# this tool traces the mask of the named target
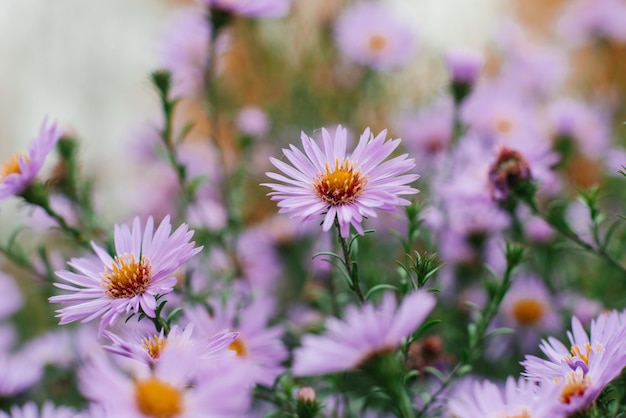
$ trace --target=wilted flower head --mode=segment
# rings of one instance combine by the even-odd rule
[[[377,70],[391,70],[405,63],[410,57],[416,43],[415,36],[410,26],[400,18],[394,15],[388,7],[381,3],[367,2],[359,2],[347,8],[337,20],[335,28],[335,36],[338,48],[348,59]]]
[[[302,346],[294,351],[293,373],[297,376],[319,375],[354,369],[359,367],[376,355],[395,350],[405,338],[409,337],[418,328],[435,305],[435,297],[425,291],[416,291],[407,295],[398,307],[395,294],[391,292],[385,293],[379,306],[367,302],[361,307],[350,306],[346,309],[344,319],[328,318],[325,323],[326,331],[323,335],[305,335],[302,339]]]
[[[339,225],[342,237],[348,237],[351,224],[359,233],[363,234],[362,222],[364,217],[376,217],[375,209],[393,211],[398,206],[411,204],[408,200],[398,197],[401,195],[418,193],[418,190],[407,185],[420,177],[416,174],[404,174],[415,166],[413,159],[408,159],[406,154],[384,161],[399,145],[400,139],[386,141],[386,129],[374,137],[368,127],[363,133],[355,150],[350,155],[346,154],[347,131],[339,125],[333,138],[326,130],[322,128],[323,142],[323,151],[313,139],[302,133],[302,142],[305,154],[291,144],[290,149],[283,149],[283,153],[294,167],[272,157],[271,162],[287,176],[270,172],[267,176],[286,184],[269,183],[263,184],[273,189],[269,194],[273,200],[279,201],[280,213],[292,213],[292,218],[307,220],[323,215],[323,230],[328,231],[336,220]]]
[[[152,216],[148,220],[142,235],[139,218],[135,218],[131,230],[125,225],[116,225],[114,234],[116,255],[112,257],[102,248],[92,242],[97,258],[75,258],[68,263],[76,272],[64,270],[55,274],[66,283],[54,283],[58,287],[73,293],[50,297],[50,303],[67,303],[71,305],[56,311],[61,319],[60,324],[64,324],[79,320],[86,322],[102,316],[99,332],[116,322],[120,315],[131,312],[138,313],[142,312],[154,318],[157,305],[156,296],[170,293],[177,280],[172,274],[186,261],[202,249],[194,247],[195,242],[189,242],[193,234],[184,223],[170,235],[171,226],[168,215],[155,231]]]
[[[0,200],[19,194],[32,184],[43,165],[46,157],[61,137],[61,131],[55,122],[50,122],[45,118],[41,125],[39,134],[31,143],[27,155],[19,153],[14,155],[8,160],[0,165]]]
[[[528,163],[520,153],[514,150],[504,147],[502,147],[495,161],[490,168],[488,175],[492,197],[497,201],[504,201],[514,194],[523,193],[525,188],[529,188],[533,179]]]

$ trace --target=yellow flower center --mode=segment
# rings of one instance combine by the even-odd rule
[[[521,412],[515,415],[507,415],[506,418],[531,418],[531,416],[526,408],[523,408]]]
[[[4,181],[9,175],[14,174],[18,174],[21,172],[19,164],[19,159],[24,159],[28,162],[28,157],[22,154],[16,154],[6,161],[0,166],[0,182]]]
[[[585,392],[587,388],[591,385],[591,379],[589,375],[585,375],[582,373],[572,372],[566,376],[566,380],[561,392],[560,401],[563,403],[569,403],[572,397],[578,396],[582,396]]]
[[[375,52],[379,52],[386,48],[387,42],[387,41],[385,37],[380,35],[373,35],[369,40],[368,47],[369,45],[370,50],[374,51]]]
[[[228,349],[235,351],[236,355],[240,357],[244,357],[248,355],[248,351],[246,346],[241,337],[239,336],[229,345]]]
[[[319,198],[328,203],[335,206],[353,202],[362,192],[367,182],[366,177],[362,176],[359,170],[355,170],[354,164],[350,163],[349,159],[345,159],[341,164],[337,158],[332,172],[327,162],[325,169],[325,173],[320,173],[313,183],[316,192]]]
[[[134,255],[124,255],[115,257],[115,261],[111,264],[111,269],[106,269],[102,275],[105,278],[101,281],[106,290],[106,295],[111,298],[115,299],[122,298],[130,298],[142,294],[147,288],[150,283],[151,276],[150,271],[150,263],[146,258],[142,258],[136,263]]]
[[[146,338],[141,341],[142,346],[146,349],[151,358],[155,360],[158,359],[162,351],[165,347],[168,341],[164,338],[161,338],[157,333],[151,337]]]
[[[506,117],[501,117],[496,120],[495,124],[495,128],[498,133],[505,135],[513,131],[514,125],[513,121]]]
[[[139,411],[147,417],[154,418],[176,418],[183,410],[183,400],[180,391],[166,383],[161,381],[154,377],[152,377],[146,380],[135,382],[135,400]]]
[[[531,298],[521,298],[514,303],[512,310],[513,316],[518,323],[523,326],[531,326],[540,321],[544,313],[544,305],[535,299]]]

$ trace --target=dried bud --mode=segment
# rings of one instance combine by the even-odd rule
[[[314,402],[316,399],[316,395],[314,389],[310,387],[302,387],[299,391],[297,397],[298,401]]]
[[[491,187],[491,193],[494,200],[498,202],[505,202],[515,194],[525,193],[532,183],[532,177],[529,165],[522,155],[518,152],[503,146],[494,164],[490,167],[489,174],[489,180]]]

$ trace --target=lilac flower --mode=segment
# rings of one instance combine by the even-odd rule
[[[236,125],[240,132],[255,138],[262,137],[269,131],[269,119],[267,113],[255,106],[247,106],[240,109],[237,115],[236,121]]]
[[[358,63],[372,68],[376,70],[391,70],[403,64],[411,57],[411,53],[415,47],[416,43],[415,37],[411,27],[404,21],[396,16],[383,4],[371,2],[360,2],[346,9],[338,19],[335,26],[335,38],[339,49],[344,56]]]
[[[454,394],[448,404],[448,408],[455,418],[515,417],[550,418],[565,418],[567,415],[557,400],[557,391],[555,387],[539,387],[533,382],[522,379],[516,380],[509,376],[502,391],[496,384],[488,381],[482,382],[475,382],[468,388],[468,392]]]
[[[79,415],[71,408],[63,406],[57,407],[47,400],[40,409],[34,402],[30,401],[21,407],[16,406],[12,406],[10,410],[10,415],[0,410],[0,418],[75,418]]]
[[[18,353],[13,354],[7,353],[0,353],[0,397],[8,397],[19,393],[34,385],[41,380],[43,373],[43,368],[41,362],[33,361],[33,358],[26,353]]]
[[[88,365],[79,372],[80,389],[86,397],[104,408],[106,416],[131,418],[160,417],[195,418],[200,417],[240,417],[248,408],[250,402],[252,385],[245,367],[227,359],[217,362],[199,365],[197,355],[191,350],[182,356],[174,350],[165,351],[153,370],[146,368],[136,370],[132,377],[127,375],[102,358]]]
[[[5,319],[19,310],[22,306],[23,302],[23,298],[19,287],[13,278],[4,272],[0,272],[0,319]]]
[[[288,358],[288,353],[281,340],[284,331],[282,326],[267,326],[274,306],[271,300],[264,298],[259,298],[248,306],[238,311],[233,302],[222,309],[216,309],[211,318],[205,309],[199,307],[187,309],[186,314],[201,334],[214,335],[218,330],[229,329],[238,333],[238,337],[230,344],[229,349],[236,353],[236,361],[246,365],[247,373],[253,381],[266,385],[272,386],[277,376],[285,370],[280,364]]]
[[[408,159],[406,154],[384,161],[399,145],[400,139],[385,141],[386,129],[374,137],[368,127],[363,133],[355,150],[350,155],[346,155],[346,145],[347,131],[339,125],[333,138],[326,130],[322,129],[324,147],[323,151],[314,140],[302,132],[302,142],[305,154],[292,145],[289,150],[283,149],[284,154],[294,167],[271,157],[271,162],[287,176],[270,172],[268,177],[286,184],[267,183],[263,184],[274,190],[268,195],[279,202],[280,213],[292,213],[292,218],[306,220],[324,215],[322,230],[328,231],[337,219],[343,238],[349,236],[350,224],[361,234],[363,234],[362,222],[364,217],[376,217],[376,208],[392,212],[399,205],[407,205],[411,203],[398,195],[417,194],[418,190],[407,185],[420,177],[416,174],[404,174],[415,166],[413,159]]]
[[[123,335],[119,335],[109,331],[103,333],[111,340],[112,345],[103,347],[106,351],[142,362],[153,367],[158,361],[164,350],[177,350],[180,355],[184,355],[185,351],[193,347],[199,347],[201,359],[216,358],[227,352],[229,346],[239,335],[226,330],[219,332],[208,338],[201,340],[192,338],[193,326],[190,324],[182,330],[175,324],[166,336],[163,330],[159,333],[150,332],[138,333],[132,333],[128,332]]]
[[[279,18],[285,16],[289,12],[291,4],[291,0],[198,0],[213,9],[222,11],[251,18]]]
[[[211,28],[203,10],[196,8],[191,8],[178,12],[172,19],[161,43],[161,53],[164,67],[172,73],[173,87],[173,95],[178,96],[197,96],[202,94],[204,86],[204,73],[209,63],[209,46],[211,34]]]
[[[98,258],[74,258],[68,263],[76,272],[64,270],[56,273],[58,277],[69,284],[55,282],[55,286],[73,292],[65,295],[54,296],[49,299],[51,303],[67,303],[71,305],[57,311],[58,315],[61,319],[60,324],[64,324],[79,320],[86,322],[102,316],[99,332],[116,322],[121,314],[144,312],[148,317],[154,317],[157,304],[156,296],[170,293],[177,280],[172,274],[186,261],[202,249],[194,247],[195,242],[188,242],[193,234],[184,223],[170,235],[171,227],[168,215],[161,223],[155,232],[152,216],[148,220],[142,235],[139,218],[135,218],[132,229],[125,225],[116,225],[114,233],[116,254],[113,258],[103,249],[94,243],[91,244]]]
[[[45,159],[61,137],[61,131],[57,124],[53,122],[49,123],[47,119],[44,119],[41,125],[39,135],[32,141],[28,151],[28,156],[20,153],[13,156],[7,161],[0,165],[0,200],[19,194],[27,188],[32,183],[44,164]]]
[[[533,380],[545,380],[559,388],[558,397],[569,413],[578,411],[592,404],[605,387],[618,376],[626,365],[626,354],[623,349],[623,341],[626,336],[626,325],[624,314],[613,311],[602,315],[591,322],[590,335],[587,334],[577,317],[572,317],[572,331],[568,333],[570,349],[556,339],[551,337],[541,343],[540,348],[549,359],[545,360],[528,354],[522,364],[525,368],[524,375]]]
[[[385,294],[379,306],[367,302],[361,307],[349,306],[345,312],[345,319],[330,318],[325,321],[326,331],[323,335],[305,335],[302,339],[302,346],[294,351],[293,372],[295,376],[303,376],[327,374],[358,368],[372,356],[397,349],[403,340],[408,337],[418,328],[435,305],[435,299],[433,295],[424,291],[417,291],[407,295],[398,307],[395,295],[390,292]]]

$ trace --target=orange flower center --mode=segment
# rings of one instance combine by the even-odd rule
[[[510,119],[505,117],[501,117],[496,120],[495,124],[495,128],[498,133],[505,135],[513,131],[514,125],[514,124]]]
[[[373,35],[369,40],[369,41],[368,45],[371,51],[378,52],[384,50],[387,44],[387,40],[384,36],[378,35]]]
[[[582,396],[585,392],[587,388],[591,385],[591,379],[589,376],[579,372],[572,372],[566,376],[566,380],[561,392],[560,401],[566,404],[570,402],[572,397],[578,396]]]
[[[159,358],[163,349],[164,349],[168,341],[164,338],[162,338],[156,334],[151,337],[146,338],[141,341],[142,346],[146,349],[151,358],[155,360]]]
[[[236,355],[240,357],[244,357],[248,355],[248,351],[246,346],[241,337],[242,336],[238,336],[228,347],[228,349],[233,350],[236,354]]]
[[[544,305],[535,299],[531,298],[520,298],[513,306],[512,312],[515,319],[520,325],[527,326],[531,326],[540,321],[544,314]]]
[[[19,164],[19,159],[24,159],[28,162],[28,157],[22,154],[16,154],[11,157],[0,166],[0,182],[4,181],[9,175],[14,174],[18,174],[21,172]]]
[[[150,283],[151,276],[150,271],[151,267],[149,262],[146,258],[142,258],[139,262],[135,262],[135,256],[126,254],[121,256],[116,256],[115,260],[112,264],[111,269],[105,269],[102,282],[106,290],[106,295],[111,298],[115,299],[122,298],[130,298],[141,294],[146,290]]]
[[[135,400],[139,411],[147,417],[154,418],[176,418],[183,410],[183,400],[180,391],[166,383],[161,381],[154,377],[143,381],[135,382]]]
[[[316,192],[319,198],[328,203],[335,206],[353,202],[362,193],[367,181],[366,177],[362,176],[359,170],[355,170],[354,165],[350,163],[349,159],[346,159],[340,164],[338,159],[336,159],[333,171],[326,162],[325,173],[320,173],[313,183]]]

